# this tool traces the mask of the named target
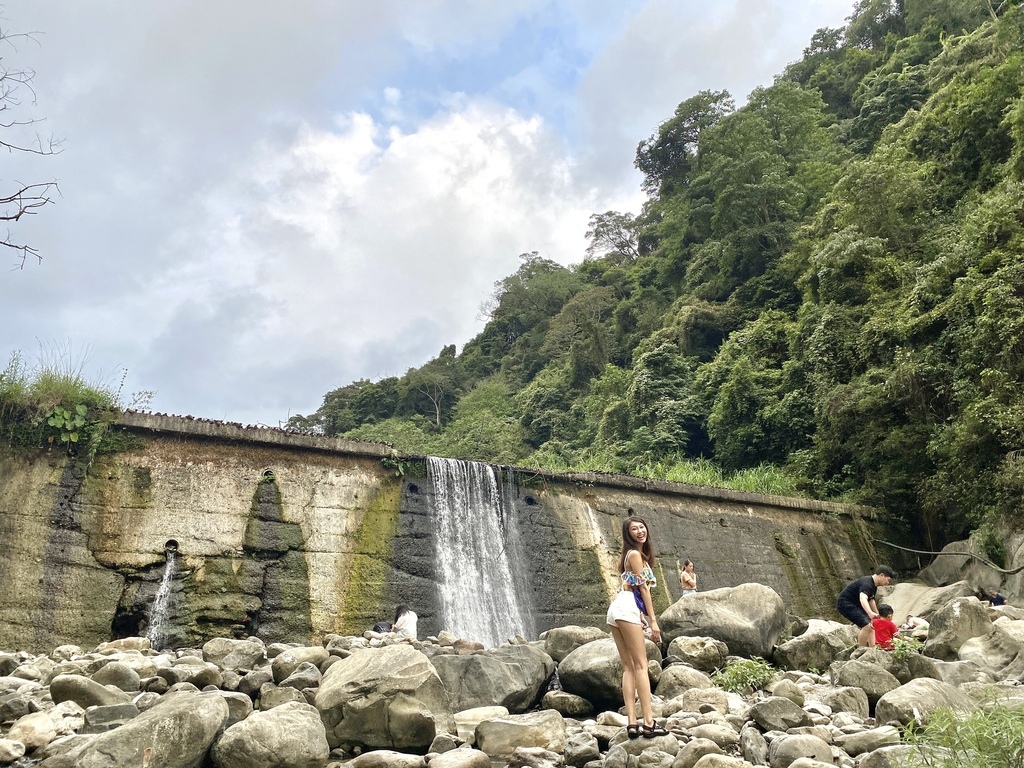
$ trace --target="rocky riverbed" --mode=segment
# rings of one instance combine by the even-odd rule
[[[628,740],[619,695],[620,667],[614,645],[604,627],[562,627],[548,631],[536,642],[517,639],[490,650],[444,633],[421,642],[388,635],[328,636],[322,645],[265,643],[256,638],[219,638],[196,649],[154,650],[146,638],[123,638],[90,650],[64,645],[45,655],[0,652],[0,764],[49,768],[375,768],[550,767],[603,768],[717,768],[768,765],[772,768],[887,768],[906,765],[918,748],[905,742],[905,728],[924,724],[943,707],[964,714],[984,706],[1024,707],[1024,610],[984,606],[963,582],[939,589],[909,587],[904,601],[931,621],[924,652],[900,658],[879,649],[855,649],[852,626],[787,616],[781,598],[766,586],[751,584],[684,597],[662,614],[663,647],[647,643],[656,715],[670,733],[659,737]],[[778,670],[764,689],[730,692],[716,685],[714,673],[740,657],[760,657],[772,661]]]

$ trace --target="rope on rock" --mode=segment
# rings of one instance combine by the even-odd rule
[[[912,549],[881,540],[873,539],[875,543],[883,544],[890,547],[912,553],[937,556],[944,555],[954,555],[970,557],[976,559],[997,572],[1007,575],[1014,575],[1024,571],[1024,565],[1011,570],[1007,570],[1000,567],[981,556],[971,552],[938,552]]]

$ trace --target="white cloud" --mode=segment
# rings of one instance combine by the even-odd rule
[[[164,307],[174,307],[167,328],[151,351],[165,371],[186,365],[197,371],[204,388],[259,385],[268,364],[292,371],[292,382],[304,380],[300,365],[316,371],[303,381],[316,383],[299,393],[294,383],[276,393],[278,406],[315,405],[326,388],[363,376],[395,375],[434,356],[445,343],[463,343],[478,330],[477,309],[497,278],[518,268],[517,254],[532,250],[564,263],[580,259],[588,216],[593,210],[638,202],[637,198],[614,200],[577,186],[562,146],[547,131],[543,121],[490,103],[467,103],[462,110],[438,115],[411,134],[395,135],[363,113],[345,116],[332,131],[302,125],[289,146],[262,145],[244,173],[206,195],[200,229],[178,244],[174,268],[155,283]],[[167,341],[198,334],[198,327],[218,337],[204,342],[215,354],[205,357]],[[380,349],[401,346],[403,358],[382,359]],[[211,383],[201,370],[222,370],[222,380]],[[269,356],[246,354],[255,349],[273,351]],[[325,382],[318,374],[326,370],[335,377]]]

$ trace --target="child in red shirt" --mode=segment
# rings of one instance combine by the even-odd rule
[[[878,616],[873,619],[871,623],[875,633],[875,642],[876,646],[888,651],[893,649],[892,640],[899,630],[897,626],[892,620],[893,612],[893,608],[886,604],[878,604]]]

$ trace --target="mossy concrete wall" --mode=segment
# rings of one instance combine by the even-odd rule
[[[391,616],[396,602],[409,603],[420,616],[421,634],[440,631],[431,484],[424,477],[396,477],[390,447],[175,417],[126,413],[117,428],[133,434],[132,449],[83,462],[50,452],[0,449],[0,648],[42,650],[67,642],[86,645],[147,630],[151,605],[165,567],[165,547],[172,541],[178,548],[166,632],[168,645],[194,645],[212,636],[256,634],[268,640],[310,640],[332,632],[357,632]],[[517,472],[513,514],[528,557],[528,599],[538,631],[563,623],[602,624],[608,598],[617,588],[615,573],[622,519],[635,513],[649,520],[659,555],[655,604],[660,610],[680,596],[678,573],[683,558],[695,560],[701,590],[754,581],[772,586],[802,616],[833,616],[834,596],[846,581],[869,571],[876,559],[863,509],[607,475],[560,475]]]

